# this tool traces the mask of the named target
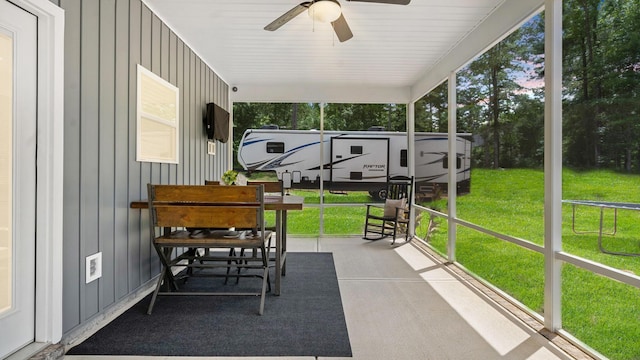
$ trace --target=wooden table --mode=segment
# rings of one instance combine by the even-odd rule
[[[287,211],[292,210],[303,210],[304,197],[289,195],[282,196],[278,195],[265,195],[264,200],[265,210],[271,210],[276,211],[276,244],[275,248],[276,252],[275,258],[276,266],[275,295],[280,295],[281,285],[281,277],[285,275],[286,271],[286,258],[287,242],[286,238],[287,218]],[[130,208],[135,209],[148,209],[148,201],[144,200],[130,202]]]

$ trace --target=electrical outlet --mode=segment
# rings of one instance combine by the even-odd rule
[[[86,283],[89,283],[101,277],[102,273],[102,256],[101,251],[97,253],[86,257]]]
[[[215,142],[213,141],[208,141],[207,144],[207,153],[210,155],[215,155]]]

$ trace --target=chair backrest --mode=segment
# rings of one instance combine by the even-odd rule
[[[393,217],[398,216],[398,220],[402,219],[406,220],[411,211],[411,206],[413,182],[413,177],[398,176],[388,178],[386,193],[384,216],[387,217]],[[404,211],[398,212],[398,208],[404,209]]]
[[[148,184],[148,191],[149,207],[151,219],[150,224],[152,235],[156,227],[227,228],[231,227],[264,230],[264,195],[262,186],[225,186],[189,185],[158,185]]]
[[[283,182],[279,180],[280,181],[249,181],[248,180],[247,185],[263,185],[264,187],[264,192],[267,193],[276,193],[280,195],[284,195],[284,191]]]
[[[401,176],[396,176],[392,177],[389,177],[387,184],[386,198],[395,200],[398,199],[407,199],[407,204],[410,204],[413,194],[413,177]]]

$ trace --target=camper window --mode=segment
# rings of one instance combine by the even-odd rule
[[[351,154],[363,154],[363,147],[361,146],[351,146]]]
[[[448,156],[445,156],[443,159],[443,167],[444,169],[448,169]],[[461,168],[461,160],[460,158],[456,158],[456,168],[459,169]]]
[[[407,167],[407,151],[406,149],[402,149],[400,153],[400,166],[403,167]]]
[[[266,147],[267,145],[267,153],[284,153],[284,143],[282,142],[267,142]]]

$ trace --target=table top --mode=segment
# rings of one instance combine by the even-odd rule
[[[634,203],[612,202],[597,201],[587,200],[562,200],[562,202],[570,204],[591,206],[609,208],[625,209],[634,210],[640,210],[640,204]]]
[[[283,196],[277,195],[265,195],[264,199],[265,201],[265,210],[302,210],[303,208],[304,198],[300,196],[288,195]],[[148,200],[140,200],[138,201],[134,201],[130,203],[130,208],[135,209],[148,209]]]

